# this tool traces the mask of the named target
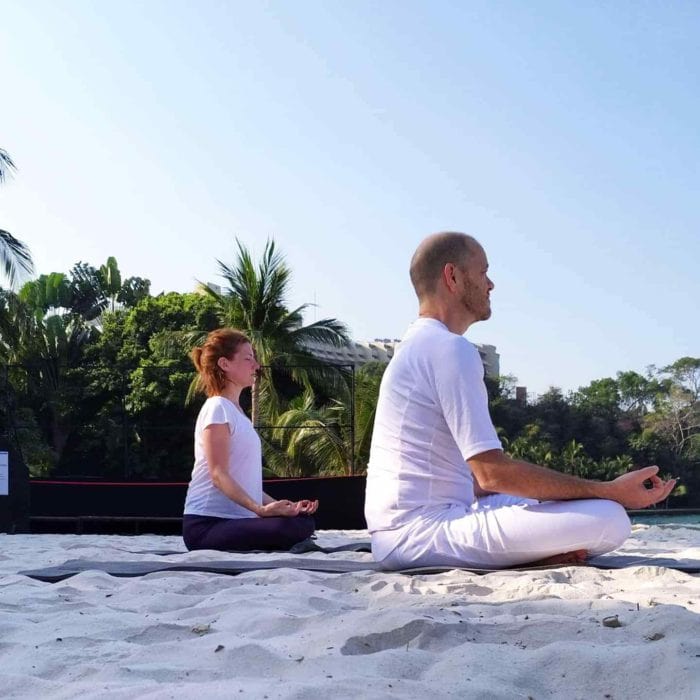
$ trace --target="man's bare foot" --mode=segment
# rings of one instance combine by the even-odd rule
[[[569,564],[576,565],[585,563],[589,553],[585,550],[575,550],[575,551],[554,555],[534,562],[530,562],[529,566],[541,566],[552,565]]]

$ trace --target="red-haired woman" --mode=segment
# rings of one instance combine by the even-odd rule
[[[260,440],[252,424],[238,404],[241,391],[254,383],[259,366],[249,339],[240,331],[224,328],[210,332],[202,346],[194,349],[191,356],[198,373],[198,388],[209,396],[199,413],[195,429],[195,462],[185,502],[183,522],[183,538],[188,549],[244,550],[284,550],[309,537],[314,532],[314,520],[311,516],[317,509],[318,501],[302,501],[274,500],[262,491],[262,461]]]

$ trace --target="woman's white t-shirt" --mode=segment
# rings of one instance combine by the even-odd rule
[[[251,422],[233,402],[223,396],[215,396],[207,399],[201,409],[196,422],[194,437],[195,462],[185,501],[184,515],[198,515],[232,519],[258,517],[254,513],[231,500],[213,484],[203,447],[203,432],[208,426],[216,424],[226,424],[231,435],[228,468],[228,473],[248,494],[256,503],[262,503],[262,460],[260,439]]]
[[[451,332],[439,320],[421,317],[411,325],[384,373],[378,399],[367,474],[365,513],[370,532],[396,529],[412,522],[428,509],[446,507],[457,504],[469,507],[474,501],[473,477],[466,460],[484,451],[502,448],[489,415],[487,393],[484,383],[484,369],[477,349],[464,337]]]

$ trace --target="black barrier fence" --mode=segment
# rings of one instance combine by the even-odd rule
[[[126,371],[104,366],[63,367],[46,362],[35,365],[0,365],[0,441],[12,445],[32,477],[87,480],[184,482],[189,480],[193,459],[193,429],[203,398],[186,401],[194,375],[179,362],[168,365],[152,365]],[[287,420],[283,423],[263,421],[256,426],[263,442],[265,475],[269,477],[303,477],[334,474],[353,475],[358,469],[355,447],[355,370],[351,364],[325,365],[326,381],[320,384],[314,405],[307,408],[307,420],[301,410],[297,422]],[[305,453],[303,444],[294,455],[285,450],[291,440],[281,437],[299,430],[333,444],[336,464],[318,464],[311,451]],[[301,386],[290,378],[300,365],[274,368],[279,377],[274,382],[283,405],[300,401]],[[250,410],[252,398],[249,391],[240,398],[245,409]],[[323,409],[330,405],[334,407],[333,412]]]
[[[134,534],[146,532],[173,534],[181,532],[181,521],[187,486],[186,482],[145,483],[141,482],[87,482],[33,478],[30,482],[31,512],[29,523],[32,532],[96,533],[103,532]],[[264,480],[264,491],[274,498],[296,500],[307,498],[319,500],[319,508],[314,517],[318,529],[361,529],[366,527],[363,511],[365,484],[365,476]]]

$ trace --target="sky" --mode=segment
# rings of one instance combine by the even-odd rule
[[[217,262],[234,263],[238,238],[257,256],[272,237],[294,273],[288,305],[313,304],[306,321],[332,317],[345,321],[354,339],[400,338],[418,310],[408,276],[409,259],[422,237],[440,230],[472,233],[484,246],[491,265],[493,317],[466,332],[472,342],[494,344],[501,357],[501,370],[538,395],[554,385],[568,391],[619,371],[666,365],[683,356],[700,356],[699,300],[700,226],[700,4],[693,2],[550,2],[305,0],[300,2],[198,1],[0,0],[0,146],[10,154],[19,170],[0,190],[0,225],[30,246],[37,273],[66,272],[79,260],[98,267],[114,255],[124,276],[148,277],[152,291],[193,291],[198,281],[221,283]]]

